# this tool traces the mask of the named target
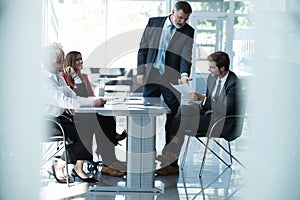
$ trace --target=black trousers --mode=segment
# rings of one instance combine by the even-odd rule
[[[74,117],[76,128],[79,134],[81,140],[88,151],[92,154],[93,137],[95,133],[97,147],[97,151],[102,157],[103,164],[109,165],[116,160],[115,151],[115,143],[111,141],[116,140],[116,123],[114,117],[110,116],[104,116],[94,113],[77,113]]]
[[[65,113],[61,116],[57,117],[58,122],[61,124],[64,130],[67,140],[71,141],[69,145],[67,146],[68,156],[68,163],[70,163],[75,164],[77,160],[92,160],[92,154],[91,154],[83,143],[78,133],[74,122],[73,117]],[[64,154],[61,158],[64,160]]]
[[[146,85],[144,85],[143,94],[144,97],[158,97],[163,96],[164,101],[170,109],[171,113],[166,115],[168,116],[167,117],[165,127],[166,137],[165,135],[166,144],[170,143],[170,138],[172,134],[171,131],[172,124],[175,116],[178,110],[180,103],[180,94],[176,89],[171,86],[170,82],[167,76],[165,75],[161,75],[158,71],[157,69],[152,68],[148,77]]]
[[[176,136],[176,140],[172,141],[164,147],[162,152],[163,154],[166,152],[171,152],[179,156],[182,146],[184,142],[185,135],[187,134],[191,136],[202,134],[204,134],[200,136],[205,136],[210,126],[211,119],[211,115],[201,115],[200,112],[200,107],[197,105],[192,106],[190,105],[182,105],[178,110],[178,111],[174,119],[171,127],[170,134],[172,136]],[[178,160],[174,160],[174,162],[170,164],[174,166],[178,164]]]

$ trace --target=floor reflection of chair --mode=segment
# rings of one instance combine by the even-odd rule
[[[229,187],[230,185],[231,177],[232,173],[232,169],[228,167],[226,167],[216,178],[211,181],[206,185],[205,184],[205,179],[207,179],[208,178],[203,179],[202,177],[199,178],[201,189],[199,193],[195,195],[193,199],[194,199],[200,194],[202,194],[203,198],[203,200],[205,200],[205,189],[208,189],[219,190],[219,188],[220,188],[224,189],[225,197],[227,196]],[[229,170],[229,174],[228,177],[225,176],[227,171],[228,170]],[[229,183],[227,184],[225,188],[225,186],[226,181]],[[217,185],[222,185],[222,187],[221,187]]]
[[[220,193],[218,192],[223,193],[217,190],[223,189],[222,190],[224,189],[224,199],[228,200],[229,199],[237,193],[243,186],[243,185],[240,186],[236,188],[235,187],[233,192],[232,189],[234,188],[230,186],[232,173],[232,169],[228,167],[226,167],[218,176],[214,177],[210,176],[205,178],[199,177],[200,189],[201,190],[192,197],[188,197],[194,194],[193,193],[193,192],[188,190],[194,189],[199,187],[188,188],[186,183],[184,173],[184,171],[182,171],[182,178],[184,189],[185,189],[186,199],[190,199],[194,200],[200,198],[204,200],[206,199],[210,199],[210,195],[216,196],[216,194]],[[213,190],[214,194],[205,193],[205,190]],[[223,199],[223,194],[219,196]],[[213,178],[213,180],[210,179]]]
[[[154,179],[157,181],[159,181],[164,184],[164,192],[158,195],[156,199],[157,200],[163,200],[167,199],[176,200],[180,200],[180,199],[177,187],[178,179],[179,178],[178,175],[171,175],[169,176],[158,176]]]
[[[187,185],[186,184],[184,171],[182,171],[181,174],[183,185],[186,197],[187,200],[189,199],[189,194],[187,189]]]

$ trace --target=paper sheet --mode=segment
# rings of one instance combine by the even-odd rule
[[[187,83],[176,85],[174,85],[171,83],[172,86],[181,93],[181,104],[184,105],[188,105],[189,103],[189,96],[188,94],[192,92],[193,92],[193,90]]]
[[[174,85],[171,83],[172,86],[181,93],[182,96],[188,96],[188,92],[189,93],[193,92],[193,90],[190,85],[187,84],[187,83],[176,85]]]

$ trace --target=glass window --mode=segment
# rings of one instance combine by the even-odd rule
[[[234,29],[233,48],[234,56],[232,65],[233,67],[233,71],[240,75],[249,75],[253,74],[253,69],[252,62],[254,50],[254,43],[252,33],[251,35],[252,31],[254,25],[252,20],[249,16],[243,15],[239,16],[235,16],[234,21]]]
[[[248,14],[253,13],[254,7],[253,2],[248,0],[244,0],[242,1],[236,1],[235,4],[235,14]]]
[[[57,40],[62,43],[66,52],[73,50],[76,50],[82,52],[83,58],[87,59],[97,51],[101,51],[98,61],[93,61],[93,66],[84,66],[87,67],[102,67],[113,64],[113,62],[121,63],[117,59],[126,56],[127,52],[131,59],[122,58],[123,64],[126,68],[128,66],[132,67],[132,50],[137,52],[139,41],[142,35],[132,35],[132,38],[126,35],[131,31],[138,30],[141,32],[146,26],[149,17],[161,16],[166,15],[166,5],[165,1],[120,1],[116,0],[102,1],[94,0],[84,1],[72,0],[73,4],[61,4],[61,0],[53,2],[58,21]],[[122,43],[117,41],[113,42],[117,37],[126,37],[124,41],[132,44],[136,44],[135,49],[128,49],[128,51],[116,56],[115,58],[108,58],[111,52],[117,50]],[[112,43],[116,49],[108,49],[112,47],[107,43],[108,41]],[[126,60],[130,60],[131,62],[126,62]],[[134,60],[136,60],[136,55]]]
[[[54,9],[49,9],[51,13],[48,22],[46,41],[51,42],[52,40],[61,42],[66,52],[73,50],[82,52],[85,68],[98,67],[120,67],[131,68],[136,67],[136,56],[141,36],[149,17],[162,16],[167,15],[168,5],[173,1],[157,0],[148,1],[146,0],[109,0],[105,1],[93,0],[86,1],[78,0],[56,0],[50,1]],[[219,50],[230,52],[237,64],[233,67],[234,70],[239,68],[236,66],[242,66],[240,57],[246,57],[247,60],[252,57],[254,46],[252,38],[249,33],[254,25],[249,16],[253,11],[253,4],[251,0],[244,0],[234,1],[234,12],[229,11],[230,0],[196,0],[190,2],[193,9],[189,22],[196,30],[195,38],[196,43],[193,57],[196,62],[193,63],[199,72],[207,71],[207,66],[205,62],[206,56],[214,51]],[[233,27],[227,26],[233,23]],[[233,18],[234,22],[229,21]],[[243,61],[244,64],[249,63]]]
[[[203,11],[210,12],[223,12],[224,8],[224,5],[223,0],[216,0],[212,1],[207,1],[195,2],[191,2],[191,4],[193,11],[200,11],[205,12]]]

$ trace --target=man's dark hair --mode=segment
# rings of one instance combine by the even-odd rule
[[[175,4],[174,8],[176,11],[183,10],[184,13],[186,14],[190,14],[192,13],[192,9],[190,5],[187,1],[179,1]]]
[[[229,69],[230,61],[229,57],[227,53],[220,51],[216,51],[218,52],[215,52],[209,55],[207,59],[209,60],[207,61],[212,61],[216,63],[216,65],[219,69],[224,66],[225,70],[228,71]]]

